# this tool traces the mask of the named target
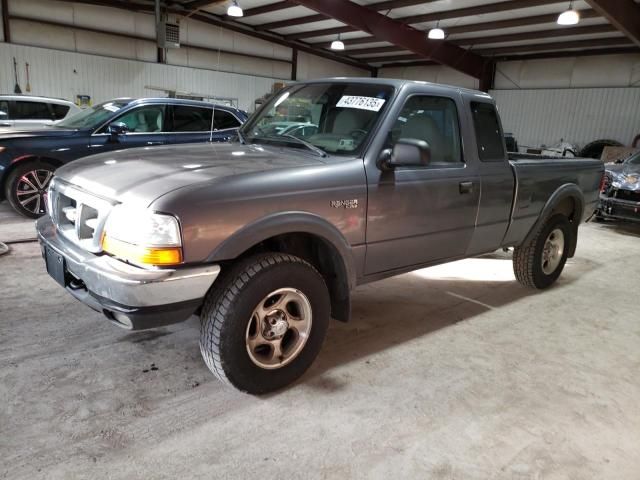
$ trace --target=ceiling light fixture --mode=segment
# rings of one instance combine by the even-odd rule
[[[233,17],[242,17],[243,15],[243,11],[241,7],[238,4],[237,0],[233,0],[233,1],[227,10],[227,15]]]
[[[445,33],[443,29],[439,28],[439,21],[438,21],[435,28],[430,29],[428,33],[428,38],[434,40],[443,40],[445,37]]]
[[[340,51],[345,50],[345,46],[343,42],[342,42],[340,38],[340,34],[338,34],[338,38],[332,42],[330,47],[332,51],[333,50]]]
[[[569,3],[569,9],[563,12],[558,16],[557,23],[560,25],[574,25],[579,23],[580,17],[578,12],[572,8],[572,0]]]

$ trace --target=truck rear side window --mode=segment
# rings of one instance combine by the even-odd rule
[[[488,103],[472,102],[471,105],[474,123],[479,159],[482,161],[503,161],[505,157],[504,147],[497,114],[494,106]]]

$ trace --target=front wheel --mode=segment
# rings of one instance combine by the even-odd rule
[[[523,285],[538,289],[547,288],[555,282],[561,273],[567,260],[569,246],[573,240],[573,228],[565,215],[554,215],[547,220],[531,241],[514,249],[513,260],[513,266],[516,279]]]
[[[203,358],[210,370],[221,380],[242,391],[254,394],[266,393],[286,386],[302,375],[312,363],[319,352],[327,330],[330,317],[330,301],[327,287],[322,277],[313,266],[298,257],[277,253],[267,253],[251,257],[232,267],[220,277],[207,296],[201,314],[201,328],[200,347]]]
[[[46,211],[46,198],[48,186],[52,178],[55,169],[51,164],[40,161],[27,161],[22,164],[17,166],[9,175],[5,187],[5,196],[14,210],[26,217],[33,218],[37,218],[43,215]]]

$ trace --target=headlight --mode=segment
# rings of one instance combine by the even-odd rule
[[[145,209],[137,209],[129,208],[123,205],[116,205],[108,216],[102,241],[102,247],[104,251],[133,264],[158,266],[178,264],[182,262],[182,248],[179,223],[176,218],[170,215],[154,213]]]

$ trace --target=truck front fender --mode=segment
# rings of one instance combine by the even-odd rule
[[[308,212],[294,211],[290,212],[281,212],[261,218],[241,228],[214,249],[206,260],[210,263],[234,259],[253,247],[271,238],[286,234],[305,233],[320,238],[333,247],[340,257],[344,266],[347,281],[350,290],[356,286],[356,269],[355,262],[350,245],[338,229],[322,217]]]
[[[537,220],[526,236],[522,243],[523,244],[529,243],[533,239],[537,232],[544,224],[549,217],[555,213],[569,213],[568,217],[572,225],[574,232],[573,238],[568,247],[568,256],[573,258],[576,248],[578,227],[582,219],[585,203],[584,196],[580,188],[576,184],[570,183],[562,185],[552,194],[543,208]],[[571,212],[563,211],[566,205],[568,200],[572,201]]]

